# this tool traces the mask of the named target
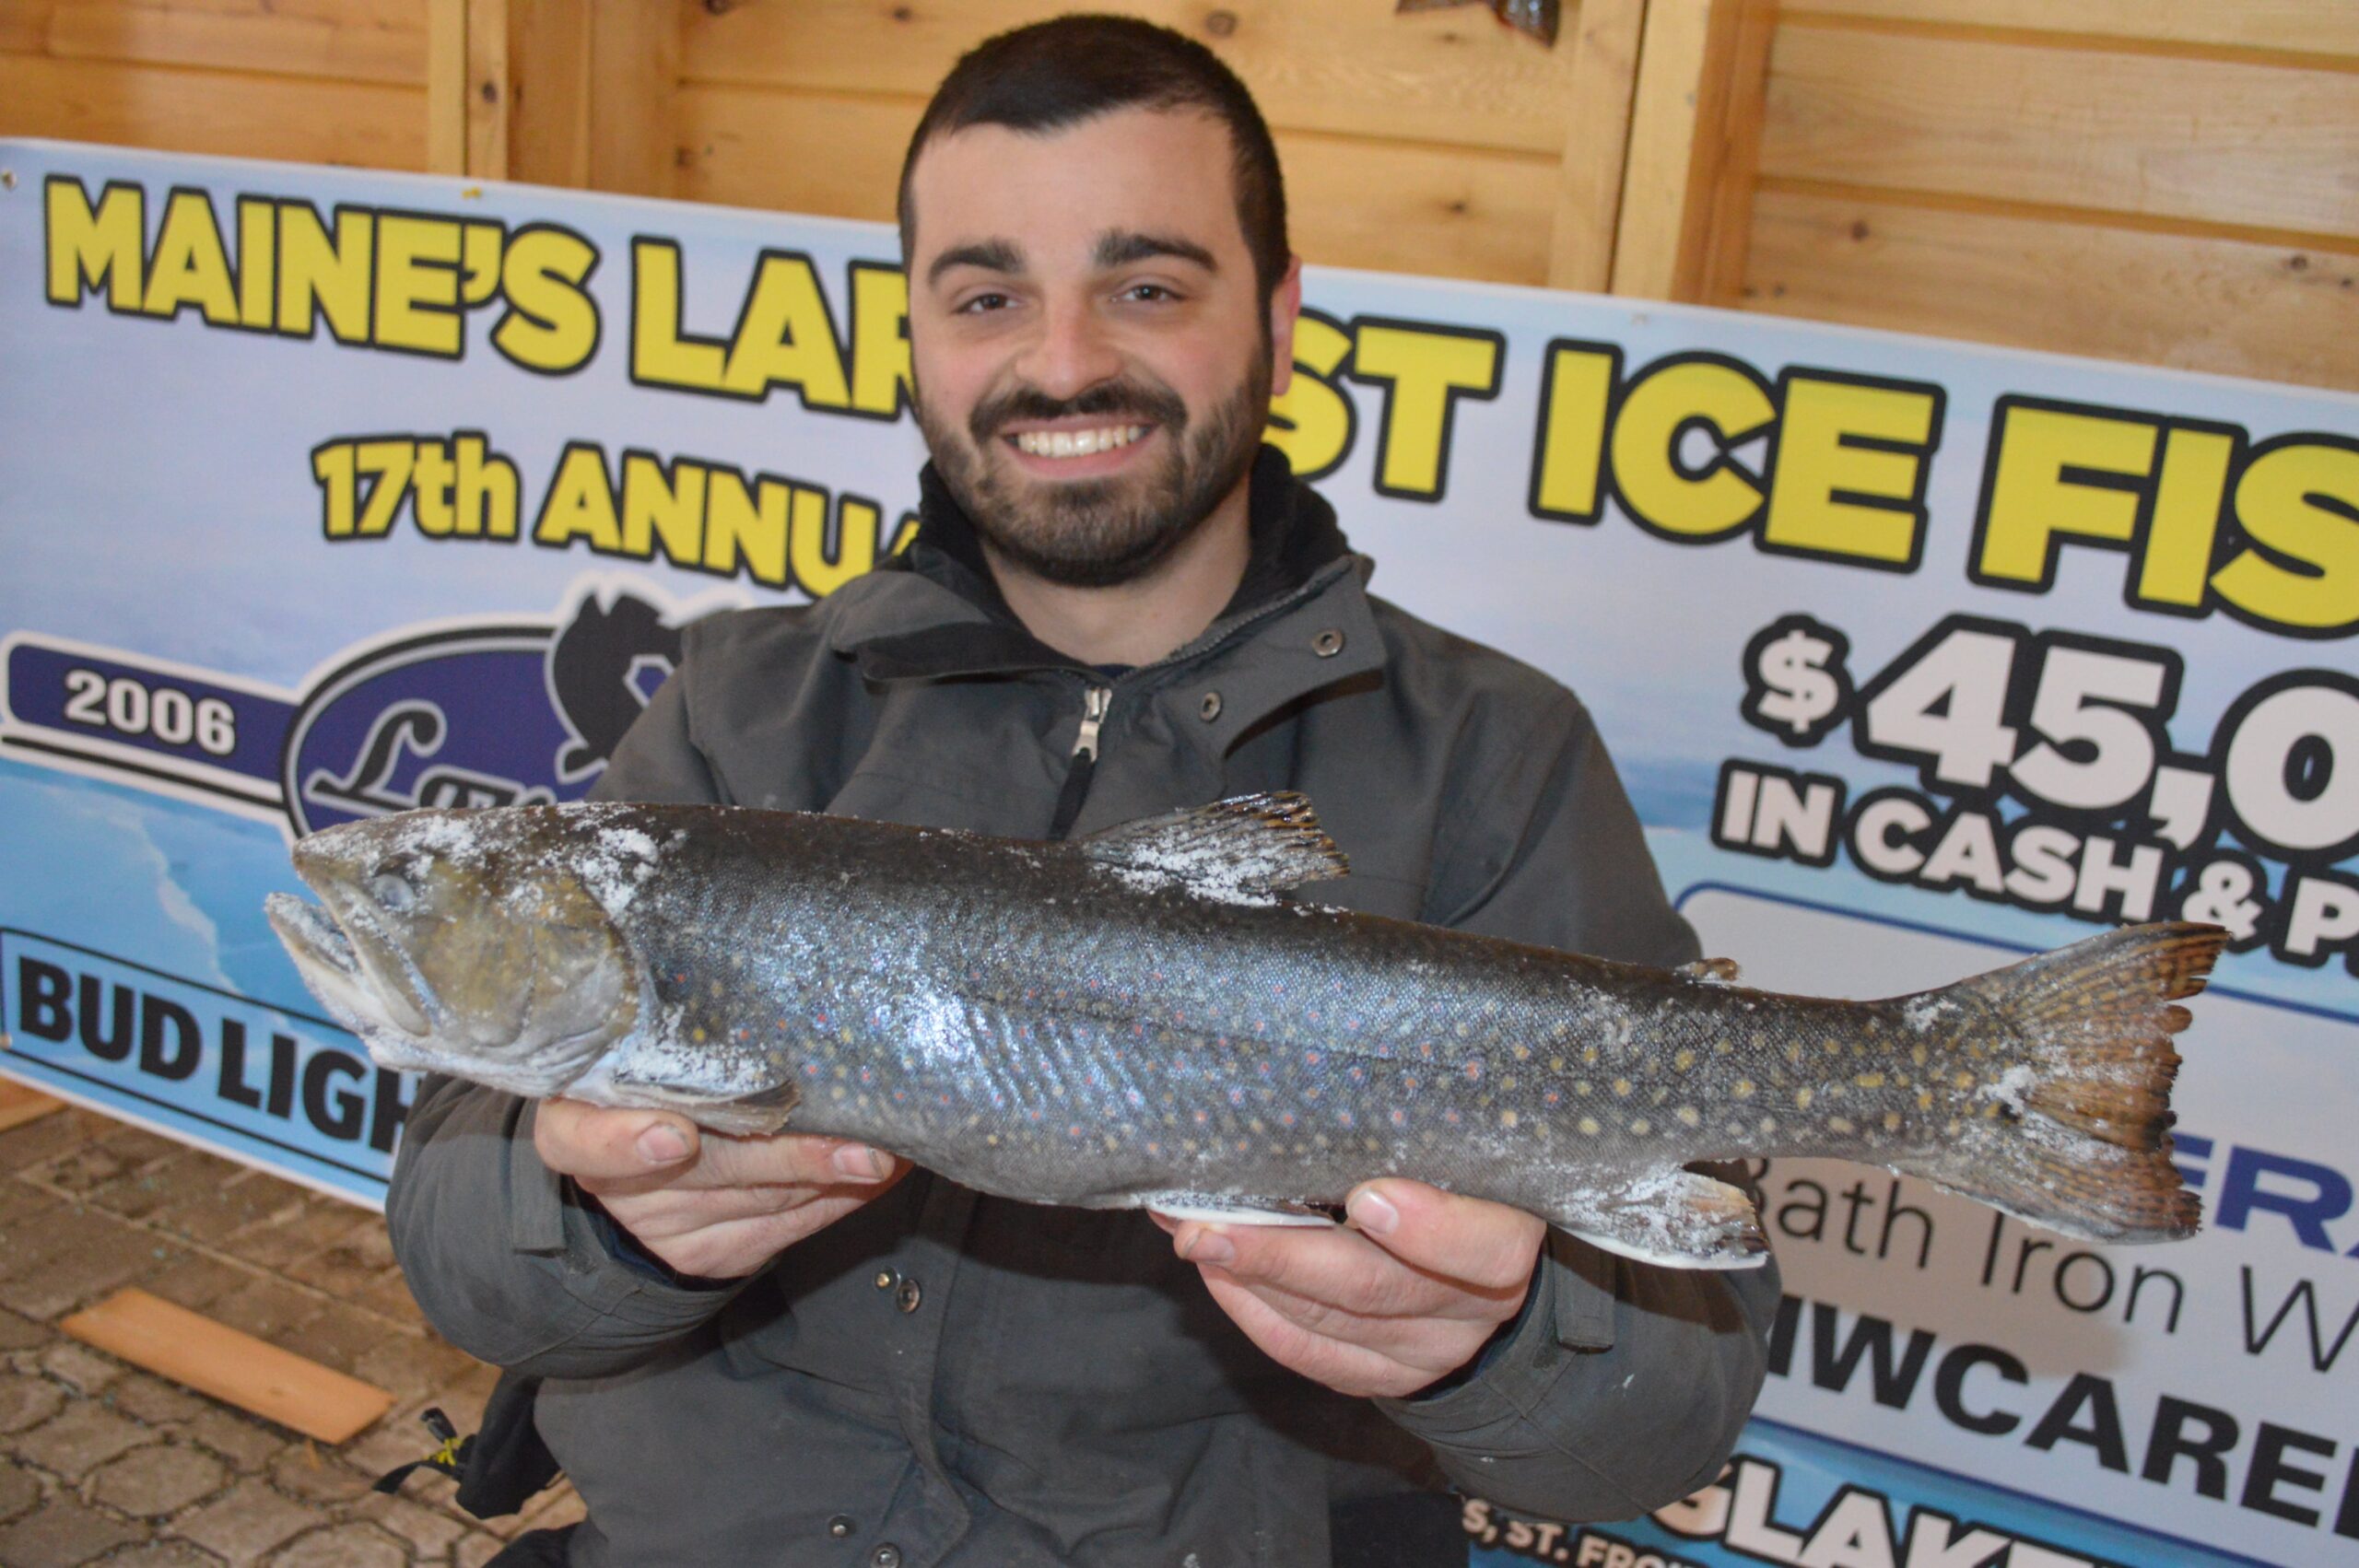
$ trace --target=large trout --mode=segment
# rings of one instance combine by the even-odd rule
[[[716,1130],[832,1133],[887,1149],[980,1190],[1028,1200],[1275,1222],[1319,1215],[1363,1178],[1395,1174],[1526,1210],[1614,1252],[1685,1267],[1744,1267],[1765,1253],[1756,1215],[1740,1190],[1683,1166],[1745,1156],[1830,1156],[1891,1166],[2075,1236],[2128,1242],[2188,1235],[2199,1213],[2168,1157],[2173,1047],[2225,935],[2191,924],[2130,927],[1942,989],[1870,1003],[1802,998],[1741,988],[1724,963],[1671,973],[1283,899],[1285,889],[1344,873],[1344,860],[1299,796],[1238,798],[1057,845],[749,809],[599,804],[407,813],[329,829],[295,846],[295,867],[325,907],[273,895],[269,915],[312,990],[386,1065],[449,1073],[521,1094],[676,1110]]]

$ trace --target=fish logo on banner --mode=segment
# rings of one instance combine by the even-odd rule
[[[292,838],[364,817],[427,807],[470,808],[552,802],[581,797],[680,657],[682,625],[716,603],[679,604],[644,584],[596,578],[575,583],[554,619],[455,623],[401,629],[348,650],[293,693],[124,651],[20,631],[1,643],[0,746],[20,758],[280,823]]]

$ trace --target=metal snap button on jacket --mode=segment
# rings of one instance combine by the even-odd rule
[[[1222,710],[1222,699],[1218,691],[1208,691],[1204,695],[1200,705],[1200,716],[1205,722],[1216,720]]]
[[[871,1568],[902,1568],[903,1554],[897,1545],[888,1542],[881,1544],[874,1549],[870,1557]]]
[[[845,1539],[851,1535],[857,1527],[856,1521],[848,1515],[839,1515],[830,1517],[826,1527],[829,1535],[837,1539]]]
[[[1332,658],[1343,651],[1345,642],[1344,634],[1339,629],[1330,628],[1319,632],[1313,641],[1314,650],[1320,658]]]
[[[878,1291],[891,1291],[899,1281],[899,1275],[891,1269],[878,1270],[874,1277],[874,1283]]]
[[[899,1310],[906,1314],[917,1311],[921,1303],[922,1295],[921,1283],[913,1279],[903,1279],[895,1293],[894,1300]]]

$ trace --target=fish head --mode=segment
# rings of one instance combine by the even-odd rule
[[[299,840],[292,852],[294,867],[319,904],[277,893],[267,900],[267,915],[310,989],[385,1067],[445,1072],[534,1098],[559,1093],[634,1027],[641,1009],[643,972],[616,916],[653,855],[639,862],[612,838],[569,807],[408,812],[340,825]]]

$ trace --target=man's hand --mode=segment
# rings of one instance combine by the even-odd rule
[[[1341,1392],[1359,1396],[1405,1397],[1464,1365],[1523,1305],[1546,1229],[1543,1221],[1510,1207],[1458,1196],[1405,1178],[1385,1178],[1355,1188],[1347,1203],[1348,1229],[1213,1224],[1152,1216],[1174,1239],[1179,1257],[1196,1263],[1214,1298],[1263,1352],[1289,1368]]]
[[[738,1138],[702,1130],[681,1117],[660,1112],[610,1109],[562,1098],[543,1102],[535,1117],[534,1148],[548,1169],[569,1177],[645,1249],[680,1274],[724,1280],[752,1274],[779,1253],[878,1196],[909,1171],[908,1163],[843,1139],[792,1134]]]

